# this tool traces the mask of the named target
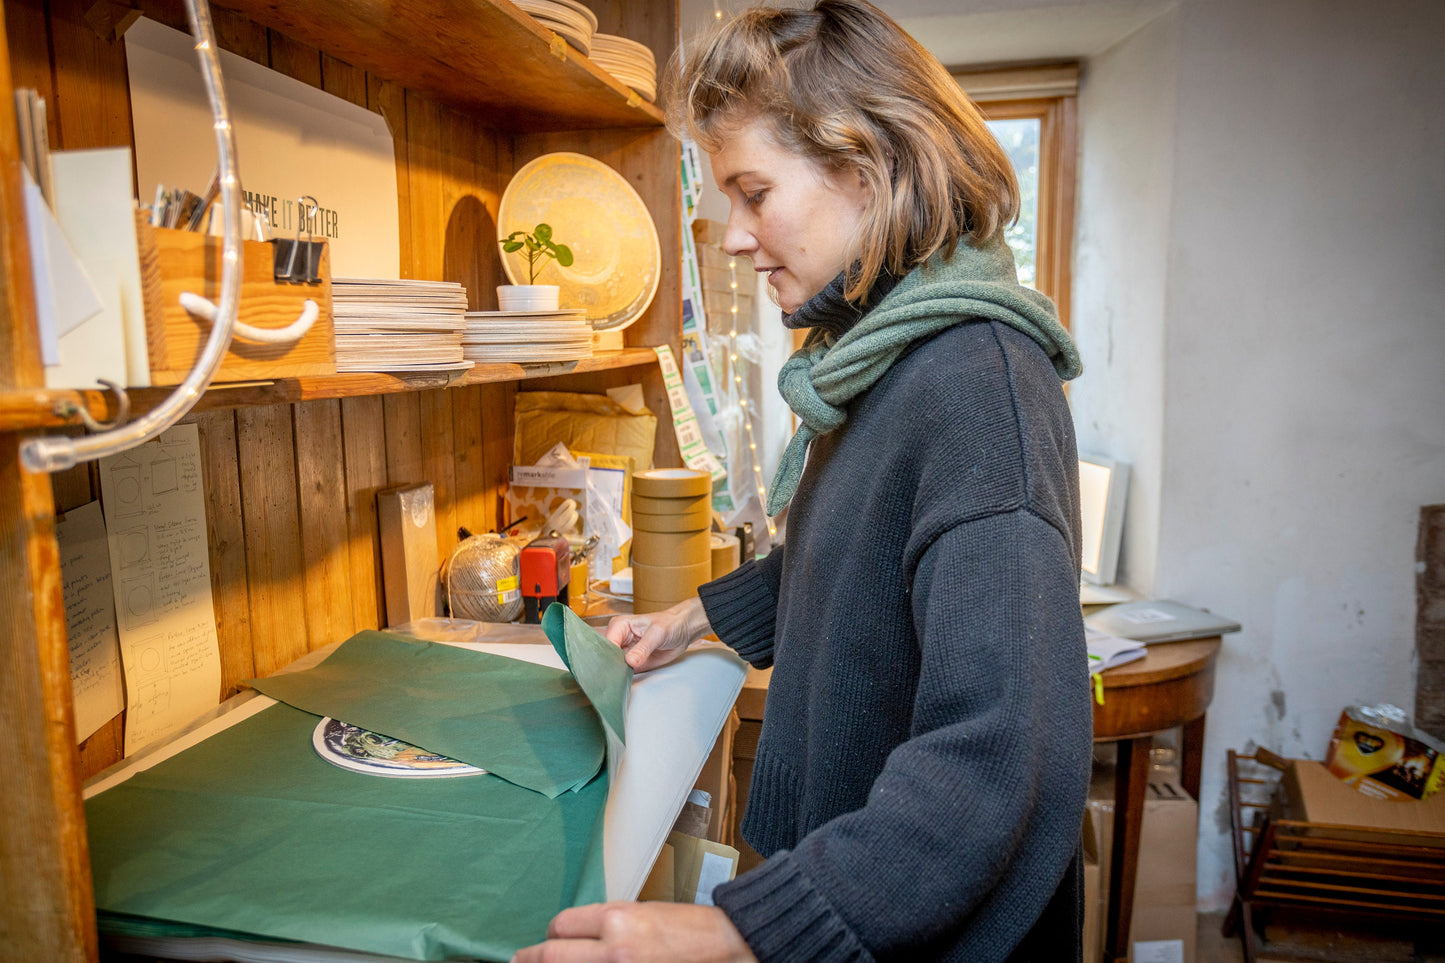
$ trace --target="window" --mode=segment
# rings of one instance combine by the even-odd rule
[[[1076,98],[1078,79],[1078,64],[1057,64],[1036,66],[953,70],[953,76],[978,106],[1016,168],[1022,200],[1021,215],[1006,237],[1014,250],[1021,282],[1048,295],[1057,304],[1063,324],[1068,327],[1076,160]]]

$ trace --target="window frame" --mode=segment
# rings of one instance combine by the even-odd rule
[[[1077,178],[1077,95],[1079,66],[1073,62],[1035,65],[950,69],[950,73],[975,103],[986,120],[1039,120],[1039,207],[1036,244],[1036,287],[1054,301],[1065,329],[1070,325],[1072,254]]]

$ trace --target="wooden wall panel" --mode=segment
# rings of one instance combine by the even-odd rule
[[[445,390],[431,390],[418,394],[423,472],[433,486],[439,560],[446,560],[457,543],[458,520],[456,510],[457,489],[452,405]]]
[[[50,32],[44,4],[41,0],[12,0],[5,4],[3,12],[10,59],[11,82],[15,88],[23,87],[36,89],[40,97],[46,101],[48,114],[54,110],[53,76],[50,56]],[[55,132],[51,130],[53,146]]]
[[[422,450],[420,402],[418,394],[387,394],[382,400],[384,417],[388,483],[391,487],[418,484],[426,481]]]
[[[321,86],[325,91],[362,107],[367,107],[367,80],[365,71],[323,53],[321,57]]]
[[[509,383],[479,385],[484,434],[482,454],[483,468],[489,487],[487,500],[490,510],[489,523],[486,530],[495,530],[507,521],[502,495],[512,460],[514,415],[516,385]]]
[[[251,636],[252,626],[249,593],[235,412],[225,410],[198,413],[188,418],[197,424],[206,504],[207,530],[212,596],[221,661],[221,699],[240,691],[243,681],[256,675]]]
[[[316,48],[307,46],[273,30],[267,31],[269,51],[269,64],[272,69],[319,88],[322,86],[322,69],[320,52]]]
[[[308,648],[314,649],[349,638],[355,631],[355,616],[350,594],[351,580],[346,493],[344,441],[338,400],[322,400],[294,405],[298,496]]]
[[[358,397],[341,400],[345,467],[348,544],[353,623],[356,630],[380,628],[384,623],[384,599],[381,583],[376,493],[387,486],[387,471],[384,445],[377,442],[385,437],[385,423],[381,397]]]
[[[267,29],[228,9],[213,6],[212,11],[213,26],[220,48],[259,63],[268,63],[269,51],[269,38]],[[171,23],[176,29],[189,30],[182,14],[179,23]]]
[[[494,487],[487,475],[484,455],[485,437],[483,401],[481,385],[446,391],[442,396],[450,403],[452,415],[454,491],[453,498],[455,525],[465,527],[475,534],[489,531],[496,525],[495,512],[488,499],[489,492]]]
[[[237,441],[244,520],[248,586],[255,672],[266,676],[308,652],[306,633],[298,629],[306,625],[299,513],[297,502],[297,473],[290,405],[272,405],[237,411]]]
[[[52,42],[57,51],[67,51],[69,55],[55,65],[54,80],[55,107],[52,140],[55,147],[65,149],[129,146],[133,143],[130,113],[130,99],[123,40],[115,37],[102,38],[84,18],[94,0],[50,0],[49,8]]]

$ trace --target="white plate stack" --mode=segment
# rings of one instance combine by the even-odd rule
[[[592,329],[582,309],[562,309],[553,311],[507,311],[467,312],[463,346],[466,359],[476,362],[544,363],[574,361],[592,357]]]
[[[593,63],[636,91],[639,95],[650,102],[656,99],[656,59],[651,49],[642,43],[620,36],[598,33],[594,33],[591,38],[591,52],[589,56]]]
[[[577,0],[515,0],[517,6],[535,19],[543,26],[555,32],[585,56],[589,54],[592,40],[598,25],[597,16],[586,6]]]
[[[462,285],[451,282],[349,278],[334,278],[331,283],[338,372],[459,370],[472,366],[464,357],[462,338],[466,328],[467,292]]]

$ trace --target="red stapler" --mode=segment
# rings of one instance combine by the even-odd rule
[[[540,623],[542,614],[552,602],[567,604],[571,569],[571,553],[568,541],[565,537],[554,535],[539,537],[528,544],[520,551],[520,567],[521,591],[524,605],[524,622],[536,624]]]

